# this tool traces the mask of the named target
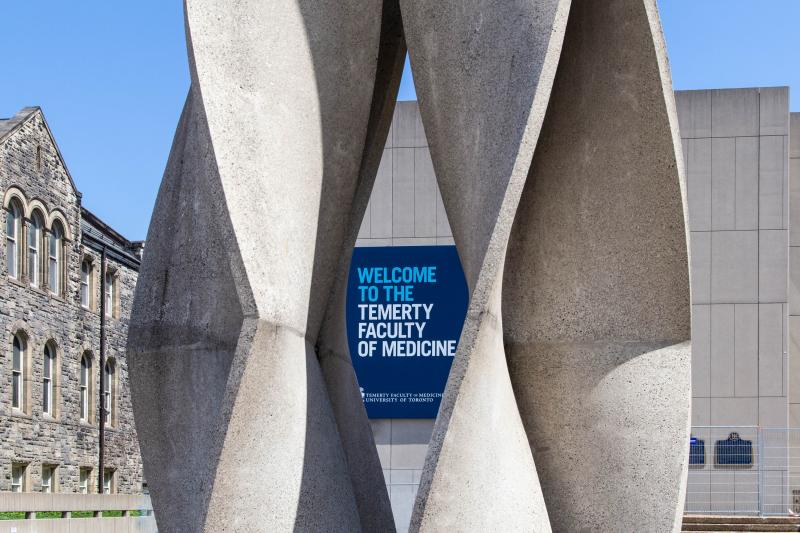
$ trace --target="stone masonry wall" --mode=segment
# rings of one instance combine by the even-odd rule
[[[59,211],[67,222],[71,239],[65,246],[66,287],[62,298],[47,290],[32,288],[24,277],[18,281],[7,276],[5,209],[0,213],[2,238],[0,246],[0,443],[0,491],[10,491],[12,464],[27,463],[27,491],[41,491],[41,465],[55,465],[57,492],[79,492],[80,467],[92,468],[90,491],[96,492],[98,455],[99,378],[99,255],[80,244],[80,198],[69,177],[41,113],[37,110],[25,120],[21,127],[0,143],[0,196],[13,186],[21,189],[28,203],[35,199],[41,201],[48,212]],[[105,467],[115,469],[114,483],[121,494],[141,491],[142,471],[131,406],[125,350],[129,314],[137,271],[109,260],[109,269],[116,269],[120,296],[118,318],[107,319],[107,355],[117,362],[116,425],[106,430]],[[12,409],[12,338],[20,330],[27,336],[26,409],[22,412]],[[43,349],[48,340],[57,346],[55,417],[43,414]],[[91,399],[95,415],[90,424],[80,420],[79,380],[81,355],[87,350],[93,354]],[[80,306],[80,266],[85,255],[94,260],[94,309],[86,310]],[[37,146],[41,147],[41,171],[36,166]]]

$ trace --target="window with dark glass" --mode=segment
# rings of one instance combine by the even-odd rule
[[[9,207],[6,217],[7,250],[6,254],[8,275],[13,278],[19,279],[20,275],[20,253],[19,249],[22,241],[22,210],[19,204],[16,200],[12,200]]]
[[[44,353],[43,380],[43,392],[42,396],[43,406],[43,413],[53,416],[55,415],[54,402],[55,392],[56,353],[51,343],[45,344]]]
[[[31,285],[38,288],[41,284],[42,264],[42,252],[43,232],[44,224],[42,216],[38,211],[34,211],[29,224],[28,237],[28,277]]]
[[[15,335],[12,342],[12,407],[16,409],[22,410],[24,405],[24,369],[26,345],[25,340],[19,335]]]
[[[57,222],[53,224],[49,239],[49,286],[51,291],[55,294],[62,295],[63,265],[63,229],[60,223]]]

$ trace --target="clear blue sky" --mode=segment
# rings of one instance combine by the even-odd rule
[[[189,81],[181,0],[139,0],[132,2],[101,0],[0,0],[0,117],[9,117],[24,105],[41,105],[83,198],[84,205],[131,239],[143,239]],[[787,85],[800,95],[800,0],[659,0],[670,55],[674,84],[677,89]],[[415,99],[407,67],[399,98]],[[800,111],[800,96],[793,94],[791,110]]]

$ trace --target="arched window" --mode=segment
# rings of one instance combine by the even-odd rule
[[[80,297],[81,305],[85,308],[90,309],[91,305],[93,269],[91,261],[87,258],[82,261],[81,268],[81,274]]]
[[[55,417],[56,379],[57,367],[56,350],[52,343],[48,342],[45,346],[44,350],[43,371],[43,392],[42,396],[43,406],[43,413],[47,414]]]
[[[81,358],[80,371],[80,418],[82,422],[90,422],[90,400],[92,391],[91,388],[92,363],[91,355],[86,351]]]
[[[61,295],[63,291],[62,282],[64,278],[63,271],[63,238],[64,232],[60,222],[56,221],[53,225],[50,233],[49,244],[49,286],[51,291],[57,295]]]
[[[7,247],[6,253],[8,274],[11,278],[19,279],[21,267],[21,258],[20,247],[22,243],[22,209],[18,201],[15,199],[10,202],[6,219]]]
[[[31,286],[38,287],[41,285],[41,277],[43,269],[42,257],[42,247],[44,222],[41,214],[38,210],[33,212],[30,219],[28,235],[28,275]]]
[[[116,317],[117,315],[115,311],[115,305],[117,297],[118,288],[117,284],[118,278],[113,271],[107,271],[105,275],[105,312],[107,317]]]
[[[104,425],[113,427],[115,419],[115,402],[116,388],[115,377],[116,367],[114,359],[108,359],[105,364],[104,373],[103,407]]]
[[[26,339],[20,334],[16,334],[13,338],[12,357],[12,408],[20,410],[24,410],[25,402],[25,364],[27,345]]]

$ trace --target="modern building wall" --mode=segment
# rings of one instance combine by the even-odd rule
[[[12,118],[0,121],[0,196],[3,200],[0,252],[0,438],[0,491],[12,490],[12,466],[24,465],[25,491],[42,491],[42,467],[56,468],[52,491],[68,493],[80,492],[80,469],[90,469],[88,492],[97,492],[99,432],[100,266],[102,248],[107,247],[109,275],[113,283],[112,310],[107,319],[107,357],[115,363],[111,387],[111,421],[105,432],[105,467],[112,469],[114,490],[121,493],[141,492],[142,469],[131,409],[125,348],[130,307],[137,274],[140,247],[120,236],[85,209],[43,115],[39,108],[26,108]],[[64,225],[65,237],[62,246],[61,290],[49,284],[48,236],[58,220]],[[28,260],[28,236],[37,211],[45,224],[39,285],[34,286]],[[22,209],[18,251],[21,255],[16,275],[9,275],[7,221],[13,203]],[[12,400],[13,336],[24,338],[23,405],[15,409]],[[44,346],[50,345],[57,354],[52,374],[54,395],[49,414],[45,411]],[[81,417],[81,358],[86,353],[92,363],[88,381],[89,417]],[[82,262],[89,266],[88,302],[84,307],[81,300]]]
[[[790,199],[789,220],[789,291],[788,298],[789,352],[788,405],[789,412],[788,423],[789,427],[800,427],[800,113],[791,113],[790,118],[789,159],[789,195]]]
[[[800,273],[800,228],[789,246],[790,220],[800,227],[800,215],[789,217],[789,88],[678,91],[676,95],[688,189],[693,309],[693,426],[727,426],[800,427],[800,406],[790,412],[787,398],[800,405],[800,392],[790,396],[787,348],[790,326],[800,319],[800,302],[787,295],[789,258],[797,251],[797,269]],[[417,102],[399,102],[367,212],[356,246],[454,245],[436,182]],[[399,532],[407,529],[434,420],[394,420],[371,420]],[[693,470],[692,476],[705,484],[725,482],[757,497],[757,478],[751,473],[738,473],[739,478],[712,479],[711,470]],[[792,142],[792,165],[798,166],[800,134]],[[788,489],[785,461],[774,463],[783,470],[776,483]],[[754,503],[740,497],[739,505],[746,507]],[[800,200],[800,185],[790,190]],[[798,118],[793,116],[793,127],[798,129]],[[791,350],[800,344],[800,332]]]
[[[688,91],[676,93],[688,189],[691,255],[693,319],[693,425],[758,425],[766,427],[785,427],[787,422],[787,395],[788,359],[786,355],[787,324],[788,182],[788,88]]]
[[[800,428],[800,113],[790,113],[789,159],[789,242],[788,327],[788,347],[789,365],[788,388],[788,427],[793,428]],[[786,440],[789,451],[788,496],[795,511],[800,510],[800,496],[794,493],[800,489],[800,430],[790,432]]]
[[[787,353],[788,325],[787,285],[789,241],[789,190],[788,183],[789,95],[788,87],[679,91],[676,96],[687,180],[691,238],[693,435],[706,443],[706,464],[689,469],[688,511],[752,512],[766,505],[773,512],[784,512],[788,506],[787,435],[783,430],[759,433],[759,428],[786,428],[789,367]],[[714,465],[713,447],[718,440],[727,439],[732,431],[757,445],[753,466],[734,469]]]

